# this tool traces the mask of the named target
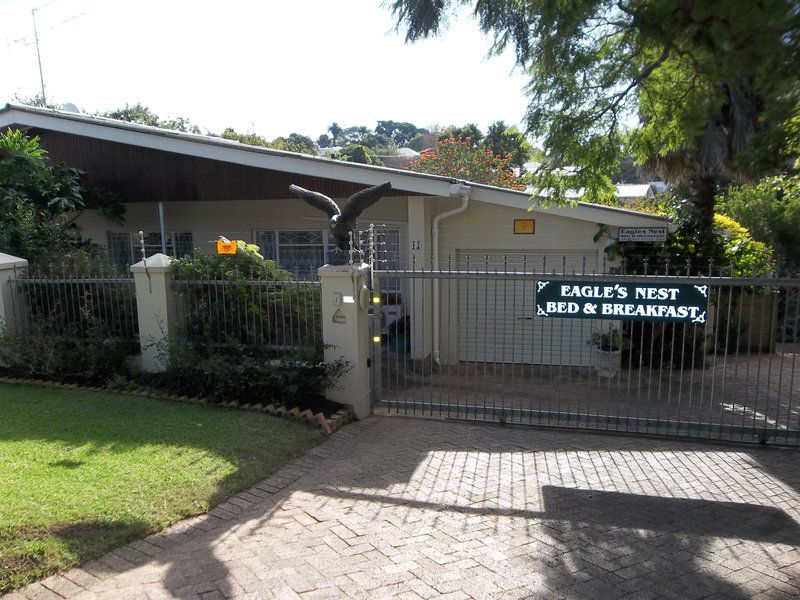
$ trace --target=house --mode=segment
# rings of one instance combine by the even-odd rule
[[[616,184],[617,189],[616,194],[622,206],[635,203],[638,201],[651,201],[655,199],[657,194],[666,191],[666,185],[662,182],[656,182],[641,184]]]
[[[599,225],[606,225],[612,233],[620,227],[667,227],[665,219],[635,211],[580,202],[571,207],[533,208],[529,194],[440,176],[346,162],[245,145],[235,141],[165,130],[76,113],[8,104],[0,110],[0,128],[19,128],[39,137],[51,160],[86,171],[90,183],[119,192],[128,209],[124,226],[107,224],[95,211],[85,211],[75,220],[83,236],[107,247],[110,257],[122,266],[139,260],[138,231],[144,231],[145,252],[178,256],[209,251],[219,236],[256,242],[265,256],[299,275],[307,276],[324,263],[328,235],[325,216],[288,193],[289,184],[296,184],[341,200],[368,186],[390,181],[394,192],[364,211],[359,227],[366,228],[372,223],[382,226],[386,267],[430,267],[436,261],[441,268],[460,269],[480,267],[519,269],[554,268],[590,272],[602,269],[607,238],[595,240]],[[460,358],[481,359],[465,349]],[[472,298],[472,302],[491,302],[486,296]],[[424,355],[427,342],[414,351]]]

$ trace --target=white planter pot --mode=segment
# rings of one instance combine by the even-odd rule
[[[593,351],[593,366],[595,370],[600,377],[611,378],[618,374],[621,366],[621,350],[611,351],[604,351],[594,346]]]

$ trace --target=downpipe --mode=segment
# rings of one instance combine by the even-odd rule
[[[436,269],[439,270],[439,226],[441,221],[465,211],[468,207],[471,190],[470,186],[463,184],[451,185],[451,197],[460,196],[462,201],[460,206],[437,215],[432,222],[432,240],[433,262]],[[433,338],[432,343],[433,347],[432,354],[433,361],[436,365],[441,366],[440,347],[440,316],[439,309],[440,301],[439,278],[433,278]]]

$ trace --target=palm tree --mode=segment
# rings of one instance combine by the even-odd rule
[[[327,131],[331,134],[332,140],[332,145],[336,147],[340,135],[343,133],[343,129],[337,122],[333,122],[328,128]]]

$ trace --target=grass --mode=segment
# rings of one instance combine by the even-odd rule
[[[199,514],[238,491],[247,488],[323,439],[320,431],[304,424],[256,413],[103,393],[53,389],[22,385],[0,384],[0,592],[6,591],[100,555],[117,546],[159,530],[184,517]]]

